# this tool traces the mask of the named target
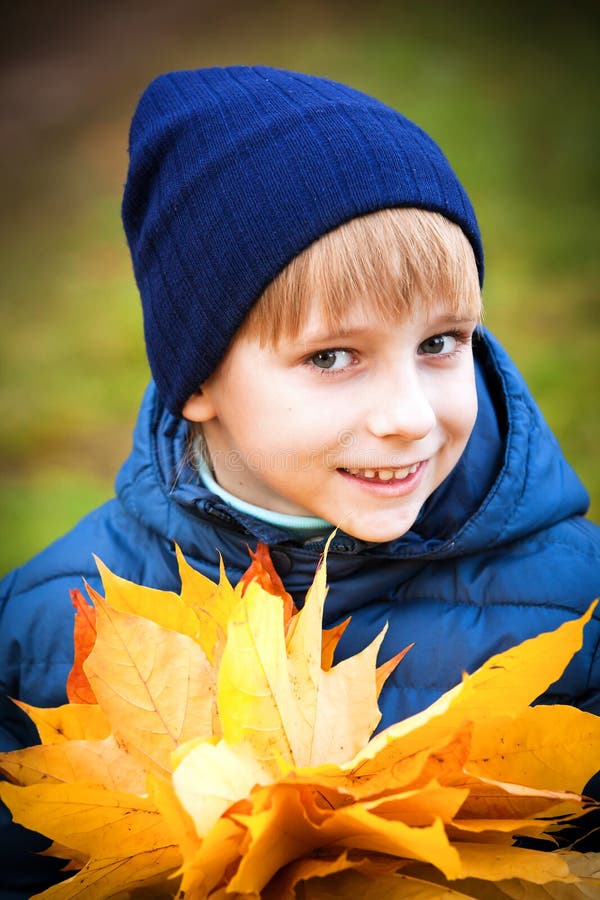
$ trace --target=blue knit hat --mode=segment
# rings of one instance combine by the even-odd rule
[[[290,261],[316,239],[354,217],[389,207],[416,207],[441,213],[460,226],[472,244],[482,281],[483,254],[477,221],[468,197],[438,146],[417,126],[383,103],[342,84],[308,75],[262,67],[230,67],[168,73],[155,79],[142,95],[131,125],[129,170],[122,211],[144,313],[145,338],[151,370],[159,392],[170,411],[179,415],[187,399],[216,368],[237,329],[265,288]]]

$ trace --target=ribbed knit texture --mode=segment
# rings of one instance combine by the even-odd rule
[[[481,280],[483,279],[483,252],[476,218],[468,197],[438,146],[418,127],[388,106],[347,86],[313,76],[261,67],[231,67],[169,73],[156,78],[142,95],[131,125],[129,172],[123,200],[123,219],[142,302],[147,352],[157,388],[169,410],[178,415],[187,399],[215,369],[245,316],[264,289],[291,259],[322,235],[354,217],[385,208],[413,206],[442,213],[461,227],[473,246]]]

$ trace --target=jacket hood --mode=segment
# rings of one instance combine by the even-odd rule
[[[399,539],[382,544],[368,544],[338,531],[330,550],[336,555],[417,560],[462,556],[499,547],[587,510],[589,500],[587,492],[566,460],[516,367],[496,340],[483,328],[476,336],[474,347],[479,408],[475,427],[459,463],[423,507],[413,528]],[[248,558],[244,550],[242,563],[235,548],[263,540],[273,548],[294,546],[296,555],[307,558],[310,573],[324,546],[324,539],[311,539],[299,545],[286,531],[239,512],[201,485],[188,460],[188,422],[170,414],[163,406],[153,383],[147,389],[134,435],[133,452],[117,477],[117,492],[130,513],[150,529],[178,544],[190,559],[215,559],[217,548],[227,560],[228,549],[243,569]]]

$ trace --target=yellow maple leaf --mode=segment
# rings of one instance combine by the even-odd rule
[[[228,621],[239,599],[228,580],[223,567],[222,558],[220,562],[220,580],[217,585],[201,573],[190,567],[177,546],[176,550],[181,582],[181,600],[194,614],[198,624],[197,639],[211,665],[215,666],[224,647]]]
[[[96,606],[107,607],[116,612],[130,613],[142,618],[150,620],[163,628],[187,635],[195,640],[199,638],[199,618],[185,601],[185,597],[170,591],[164,591],[135,584],[112,573],[96,556],[96,563],[102,579],[104,599],[90,587],[86,587]]]
[[[14,701],[31,718],[37,729],[42,744],[59,743],[74,740],[101,739],[107,737],[110,733],[110,725],[104,711],[97,705],[69,703],[59,707],[47,708],[37,708],[21,701]]]
[[[69,740],[53,744],[44,744],[12,752],[4,757],[3,771],[13,782],[23,785],[46,783],[60,783],[83,782],[112,790],[143,793],[145,789],[146,778],[144,770],[126,750],[118,744],[111,733],[107,738],[100,740]]]
[[[513,843],[516,836],[540,837],[583,809],[581,790],[596,770],[600,756],[600,718],[570,707],[530,705],[556,679],[581,645],[583,629],[592,612],[496,656],[422,712],[371,737],[380,719],[377,698],[384,682],[405,651],[376,668],[383,632],[359,654],[336,663],[333,655],[347,622],[323,632],[322,621],[327,592],[324,560],[299,612],[274,570],[265,546],[259,546],[243,579],[233,588],[222,569],[218,585],[192,569],[176,549],[182,585],[180,594],[141,587],[116,576],[99,562],[105,597],[88,590],[95,608],[94,627],[80,628],[73,696],[84,701],[45,711],[21,704],[37,726],[42,745],[0,755],[0,767],[9,781],[0,790],[16,821],[51,837],[50,854],[71,860],[72,877],[37,896],[46,900],[137,896],[221,900],[351,897],[380,898],[532,898],[584,898],[600,890],[599,860],[592,854],[526,849]]]
[[[98,598],[96,602],[97,640],[83,667],[90,683],[119,743],[140,759],[140,763],[166,773],[171,772],[170,755],[179,745],[196,736],[209,737],[213,734],[215,695],[214,672],[200,646],[189,636],[159,625],[154,621],[117,610]]]

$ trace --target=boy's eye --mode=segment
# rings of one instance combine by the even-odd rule
[[[310,362],[320,369],[327,370],[340,370],[350,364],[351,360],[351,352],[344,350],[326,350],[319,351],[311,356]]]
[[[419,348],[419,352],[423,354],[434,355],[438,355],[451,353],[456,349],[458,342],[456,335],[448,334],[441,334],[432,336],[420,344]]]

